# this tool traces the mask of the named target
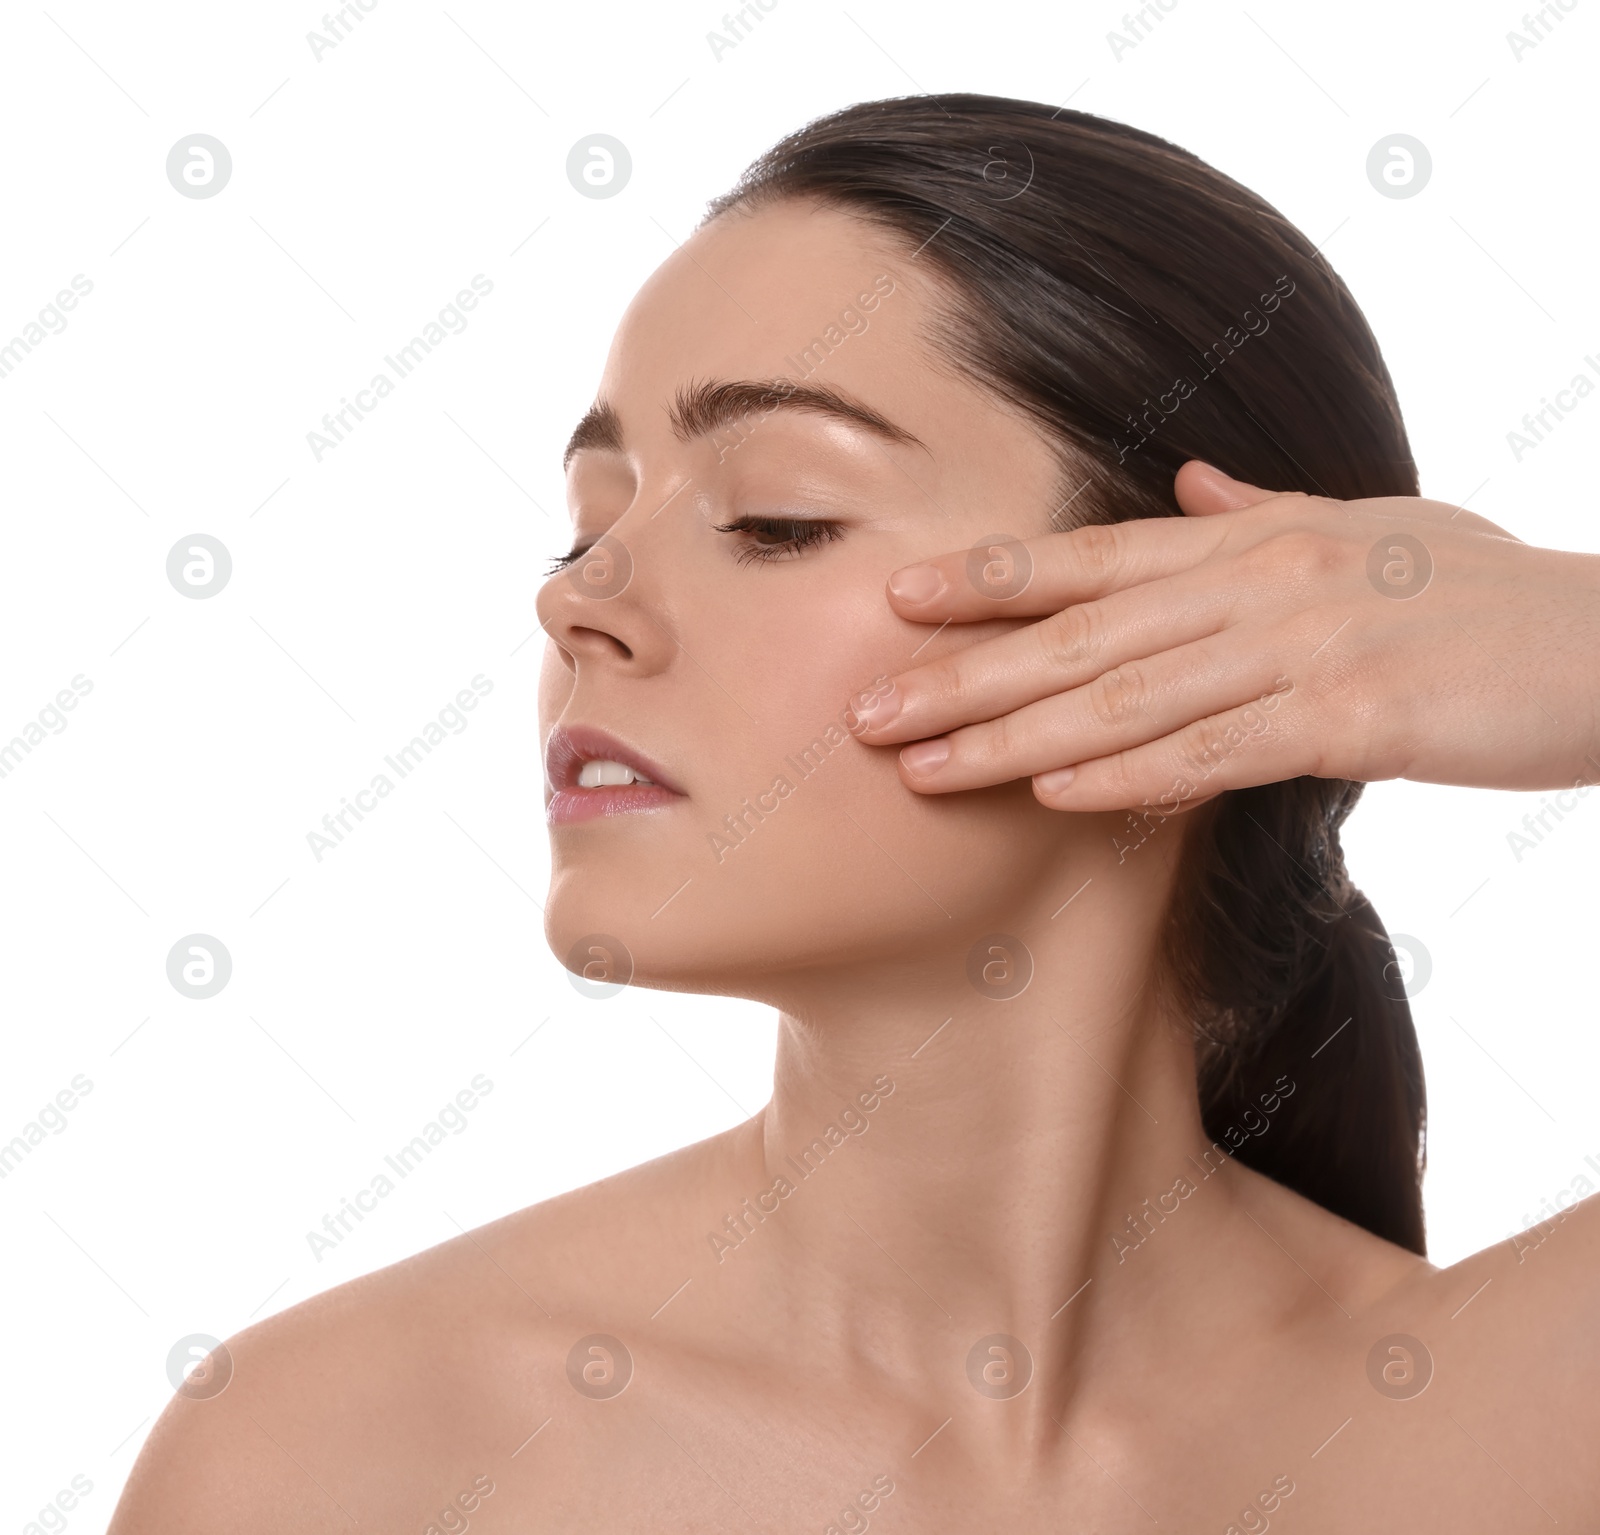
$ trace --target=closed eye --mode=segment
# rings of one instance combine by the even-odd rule
[[[746,535],[745,541],[735,546],[735,559],[739,563],[795,558],[807,548],[842,537],[844,530],[841,524],[822,519],[751,515],[743,515],[725,524],[713,526],[713,531]],[[572,550],[551,560],[546,571],[547,576],[557,574],[579,560],[593,548],[596,540],[576,543]]]
[[[823,519],[744,515],[722,525],[713,525],[713,531],[746,536],[734,549],[737,563],[795,558],[807,548],[843,537],[844,530],[841,524]]]

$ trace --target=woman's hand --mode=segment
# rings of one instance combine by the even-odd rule
[[[1306,775],[1367,781],[1395,778],[1526,791],[1600,780],[1600,557],[1532,547],[1476,514],[1420,497],[1344,501],[1258,489],[1195,460],[1180,469],[1174,489],[1186,517],[1130,520],[949,554],[893,573],[887,594],[899,615],[930,625],[1011,616],[1041,620],[900,674],[861,717],[857,737],[869,744],[914,743],[900,753],[902,781],[924,793],[968,789],[1032,776],[1039,801],[1060,810],[1099,811],[1153,804],[1187,808],[1226,790]]]

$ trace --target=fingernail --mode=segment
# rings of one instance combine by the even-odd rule
[[[900,761],[913,776],[924,777],[931,775],[948,759],[951,750],[949,738],[940,738],[915,743],[904,748],[900,753]]]
[[[914,565],[894,572],[889,579],[889,589],[898,599],[914,604],[922,604],[931,600],[943,590],[945,583],[939,569],[930,565]]]
[[[1077,768],[1071,766],[1037,775],[1033,780],[1037,788],[1046,794],[1052,794],[1064,790],[1074,780]]]
[[[888,724],[899,714],[902,706],[902,697],[891,681],[885,690],[870,694],[859,695],[861,701],[851,705],[847,712],[852,718],[846,723],[852,733],[864,729],[876,729]]]

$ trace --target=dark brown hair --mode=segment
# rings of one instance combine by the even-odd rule
[[[1151,134],[1083,113],[979,94],[870,101],[821,118],[773,146],[707,214],[807,198],[849,211],[886,231],[937,272],[955,301],[938,319],[936,340],[954,366],[1032,418],[1061,452],[1057,527],[1180,514],[1171,487],[1178,466],[1197,456],[1252,484],[1346,499],[1418,493],[1418,481],[1392,382],[1359,306],[1310,241],[1265,201],[1189,153]],[[1421,1193],[1426,1099],[1417,1038],[1385,928],[1346,874],[1338,830],[1362,791],[1360,783],[1304,777],[1227,793],[1195,813],[1170,913],[1167,964],[1196,1023],[1200,1102],[1207,1133],[1232,1147],[1243,1125],[1266,1124],[1236,1147],[1239,1159],[1354,1223],[1419,1254],[1425,1251]]]

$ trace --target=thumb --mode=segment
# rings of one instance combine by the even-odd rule
[[[1174,485],[1175,496],[1181,508],[1187,515],[1201,516],[1248,507],[1281,494],[1232,478],[1221,470],[1201,460],[1191,459],[1184,463],[1177,472]]]

